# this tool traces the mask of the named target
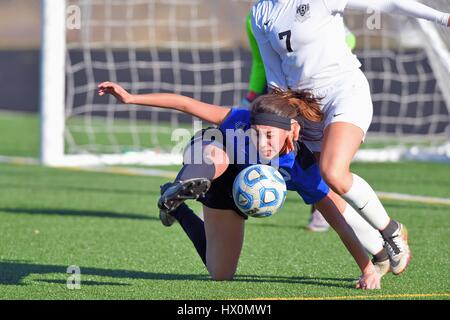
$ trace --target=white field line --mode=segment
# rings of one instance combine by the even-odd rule
[[[430,204],[437,204],[450,205],[450,198],[445,198],[431,197],[414,195],[397,193],[383,192],[376,191],[377,194],[381,200],[396,200],[401,201],[414,202]]]
[[[171,179],[176,178],[177,172],[168,170],[149,168],[118,167],[112,166],[104,166],[86,167],[82,167],[68,167],[58,168],[60,169],[72,171],[82,171],[106,173],[136,176],[153,176]],[[381,200],[391,200],[411,202],[430,204],[450,205],[450,198],[445,198],[424,196],[398,193],[384,192],[376,191]],[[39,165],[39,160],[31,158],[11,157],[0,156],[0,163],[5,163],[17,165]]]

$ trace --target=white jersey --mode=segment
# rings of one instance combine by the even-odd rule
[[[338,1],[317,0],[264,0],[258,2],[253,9],[253,29],[265,65],[268,84],[285,89],[289,87],[293,89],[306,89],[319,88],[330,84],[343,77],[348,73],[357,70],[361,65],[357,58],[345,42],[345,28],[342,14],[333,10],[330,4],[334,7],[339,5]],[[339,1],[344,5],[346,1]]]
[[[345,29],[343,19],[343,12],[346,7],[358,10],[372,9],[377,11],[411,16],[426,19],[444,25],[448,23],[449,15],[435,10],[414,1],[406,0],[261,0],[253,6],[252,17],[252,27],[262,56],[269,85],[285,89],[289,87],[293,89],[309,89],[325,87],[346,78],[352,72],[356,71],[361,65],[357,58],[345,43]]]
[[[262,57],[269,85],[281,88],[304,89],[312,90],[313,94],[321,98],[321,109],[324,114],[324,121],[317,123],[305,120],[301,123],[302,129],[302,139],[312,152],[321,152],[324,129],[332,123],[339,122],[350,123],[360,128],[365,135],[371,123],[373,108],[369,84],[363,73],[359,70],[360,64],[345,42],[345,29],[343,19],[343,12],[346,7],[358,10],[372,9],[381,12],[400,14],[429,20],[444,25],[449,23],[449,15],[435,10],[411,0],[260,0],[253,8],[252,26]]]

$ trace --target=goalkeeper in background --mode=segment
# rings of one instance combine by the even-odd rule
[[[245,98],[241,99],[240,106],[242,108],[248,109],[253,101],[259,96],[266,93],[268,89],[267,86],[266,76],[262,59],[256,40],[254,36],[251,24],[251,11],[246,18],[246,30],[251,50],[252,60],[252,66],[249,81],[248,93]],[[312,207],[310,220],[307,229],[310,231],[316,232],[327,231],[330,227],[319,211]],[[346,41],[348,46],[353,50],[356,46],[356,36],[346,27]]]

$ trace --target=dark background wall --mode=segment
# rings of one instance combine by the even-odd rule
[[[33,50],[16,50],[0,51],[0,109],[5,110],[35,112],[38,110],[39,96],[39,51],[35,49]]]
[[[39,57],[40,35],[40,0],[0,0],[0,110],[37,112],[39,108]],[[375,55],[362,61],[364,71],[365,65],[370,65],[371,72],[387,72],[398,73],[402,72],[417,77],[422,72],[431,73],[429,62],[424,54],[418,54],[424,58],[418,61],[412,59],[412,63],[396,61],[394,57],[398,54],[392,49],[389,56],[383,60]],[[381,127],[382,115],[415,117],[419,104],[416,100],[408,103],[406,115],[398,102],[392,101],[387,105],[383,105],[380,101],[374,101],[374,121],[371,127],[372,131],[395,131],[395,124],[383,124],[383,130]],[[387,89],[382,80],[382,79],[371,81],[372,93],[384,95],[390,93],[397,95],[411,94],[419,89],[419,82],[400,83],[399,81],[391,81]],[[250,56],[246,45],[244,28],[240,28],[239,36],[242,49],[236,50],[224,50],[220,57],[228,61],[238,51],[245,62],[241,69],[242,81],[247,81],[249,69],[251,65]],[[438,125],[441,132],[448,128],[450,120],[446,105],[442,102],[438,107],[438,111],[431,98],[424,110],[423,116],[438,112],[442,119]],[[440,95],[434,79],[430,79],[425,85],[426,93],[431,96],[436,92],[436,97]],[[402,132],[427,132],[429,124],[425,124],[414,127],[405,125]],[[226,106],[237,102],[236,97],[232,92],[225,92],[221,102]],[[76,86],[86,85],[86,70],[80,70],[75,78]],[[119,61],[127,58],[128,50],[118,50],[113,53]],[[206,74],[202,76],[202,86],[214,83],[214,77]],[[128,70],[121,70],[123,77],[118,73],[118,81],[130,82]],[[228,83],[233,80],[229,73],[224,73],[220,79],[222,83]],[[93,59],[101,61],[102,52],[98,51],[89,53]],[[206,63],[212,62],[212,52],[202,52]],[[166,78],[166,82],[171,82],[172,71],[167,69],[162,76]],[[180,52],[180,59],[188,61],[192,58],[189,53]],[[83,96],[79,95],[74,102],[75,106],[84,104]],[[208,102],[212,102],[209,93],[201,94],[202,99]],[[402,54],[413,56],[420,52],[416,49]],[[163,61],[168,52],[162,51],[157,53]],[[95,76],[95,81],[104,81],[104,76]],[[77,34],[68,34],[69,39],[76,39]],[[80,52],[71,52],[70,56],[78,56]],[[357,50],[356,55],[363,57],[362,52]],[[151,70],[144,70],[143,74],[151,74]],[[186,79],[192,78],[188,71]],[[358,41],[358,45],[362,45],[365,41]],[[246,93],[242,89],[241,96]],[[148,82],[152,79],[143,79]]]

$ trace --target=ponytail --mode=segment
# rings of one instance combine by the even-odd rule
[[[290,89],[283,91],[277,88],[273,88],[272,94],[280,97],[281,99],[286,100],[287,104],[296,110],[297,114],[295,118],[299,117],[309,121],[315,122],[319,122],[323,120],[324,116],[320,108],[320,99],[315,97],[310,91],[305,90],[299,91],[295,91]]]
[[[272,114],[284,118],[288,118],[295,119],[303,128],[304,121],[319,122],[323,120],[324,116],[320,108],[321,99],[314,96],[311,92],[306,90],[300,91],[288,90],[284,91],[273,87],[271,93],[258,97],[252,104],[251,110],[252,114],[252,118],[257,118],[257,114]],[[283,154],[289,151],[294,143],[294,141],[289,141],[287,139],[279,154]]]
[[[323,120],[324,116],[320,108],[320,103],[321,99],[314,96],[311,92],[306,90],[296,91],[290,89],[286,90],[282,90],[277,88],[272,88],[271,93],[261,96],[255,100],[252,106],[252,113],[264,113],[275,114],[279,116],[291,118],[295,119],[300,122],[304,120],[315,122],[319,122]]]

